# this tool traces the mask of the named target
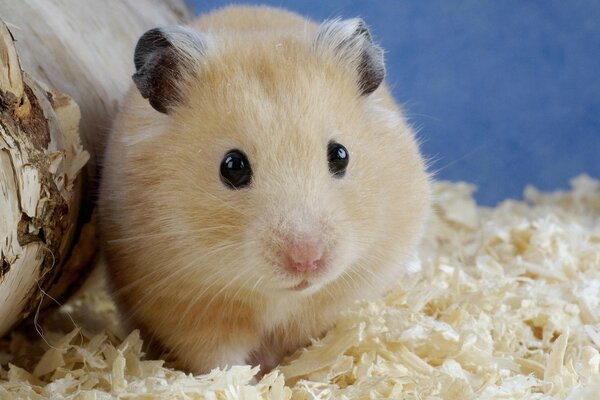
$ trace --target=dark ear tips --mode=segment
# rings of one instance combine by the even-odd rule
[[[154,28],[147,31],[141,36],[136,45],[134,55],[134,62],[136,70],[140,70],[144,65],[149,54],[159,48],[165,48],[170,45],[165,35],[162,33],[160,28]]]
[[[361,18],[356,18],[356,25],[355,35],[362,35],[370,42],[368,43],[373,43],[372,38],[369,31],[365,21]]]
[[[361,57],[361,60],[358,68],[359,76],[359,83],[361,90],[361,94],[368,95],[375,91],[382,83],[385,77],[385,69],[384,54],[382,48],[374,44],[369,33],[365,27],[364,35],[369,41],[370,45],[365,47]]]
[[[385,67],[383,51],[381,47],[373,43],[372,37],[364,20],[360,18],[356,18],[356,28],[354,32],[354,37],[358,40],[362,40],[360,60],[358,66],[359,84],[362,95],[368,95],[375,91],[380,86],[384,79],[385,75]]]
[[[175,62],[176,54],[173,44],[169,40],[161,28],[154,28],[144,33],[139,39],[135,48],[134,57],[134,62],[136,71],[132,78],[140,93],[143,97],[149,100],[150,105],[158,111],[164,113],[168,113],[169,107],[177,101],[178,96],[174,85],[176,77],[173,74],[176,68]]]
[[[333,53],[339,60],[352,66],[358,74],[358,84],[361,95],[368,95],[375,91],[383,82],[385,75],[385,67],[383,50],[378,45],[374,44],[366,23],[360,18],[343,20],[338,19],[324,22],[318,29],[315,37],[314,44],[318,51]]]
[[[150,29],[141,36],[136,45],[134,53],[134,63],[136,70],[132,78],[141,95],[148,100],[151,106],[159,112],[166,113],[182,99],[178,87],[178,82],[183,79],[187,69],[191,68],[193,61],[201,56],[201,51],[204,47],[203,38],[201,34],[189,28],[177,26],[170,26]]]

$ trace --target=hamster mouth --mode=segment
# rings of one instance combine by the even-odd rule
[[[302,280],[300,283],[290,288],[290,290],[299,291],[301,291],[311,286],[311,283],[306,280]]]

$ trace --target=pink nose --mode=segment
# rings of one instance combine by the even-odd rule
[[[316,270],[320,267],[324,251],[323,245],[320,240],[301,240],[290,243],[284,255],[284,265],[290,270],[294,272],[311,272]]]

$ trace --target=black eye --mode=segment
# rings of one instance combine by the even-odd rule
[[[252,172],[249,162],[245,154],[238,150],[230,150],[224,157],[221,163],[220,172],[221,181],[227,186],[232,189],[238,189],[246,186],[251,182]]]
[[[340,178],[344,176],[349,160],[349,154],[346,148],[342,145],[331,141],[328,145],[328,157],[329,169],[335,178]]]

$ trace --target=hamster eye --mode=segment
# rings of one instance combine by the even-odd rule
[[[337,178],[342,178],[345,174],[346,170],[349,160],[349,154],[346,148],[342,145],[331,141],[328,145],[328,152],[327,150],[328,157],[329,169],[333,176]]]
[[[250,167],[250,164],[245,154],[239,150],[230,150],[224,157],[220,166],[220,177],[222,182],[231,189],[239,189],[245,187],[250,183],[252,175],[252,171]]]

